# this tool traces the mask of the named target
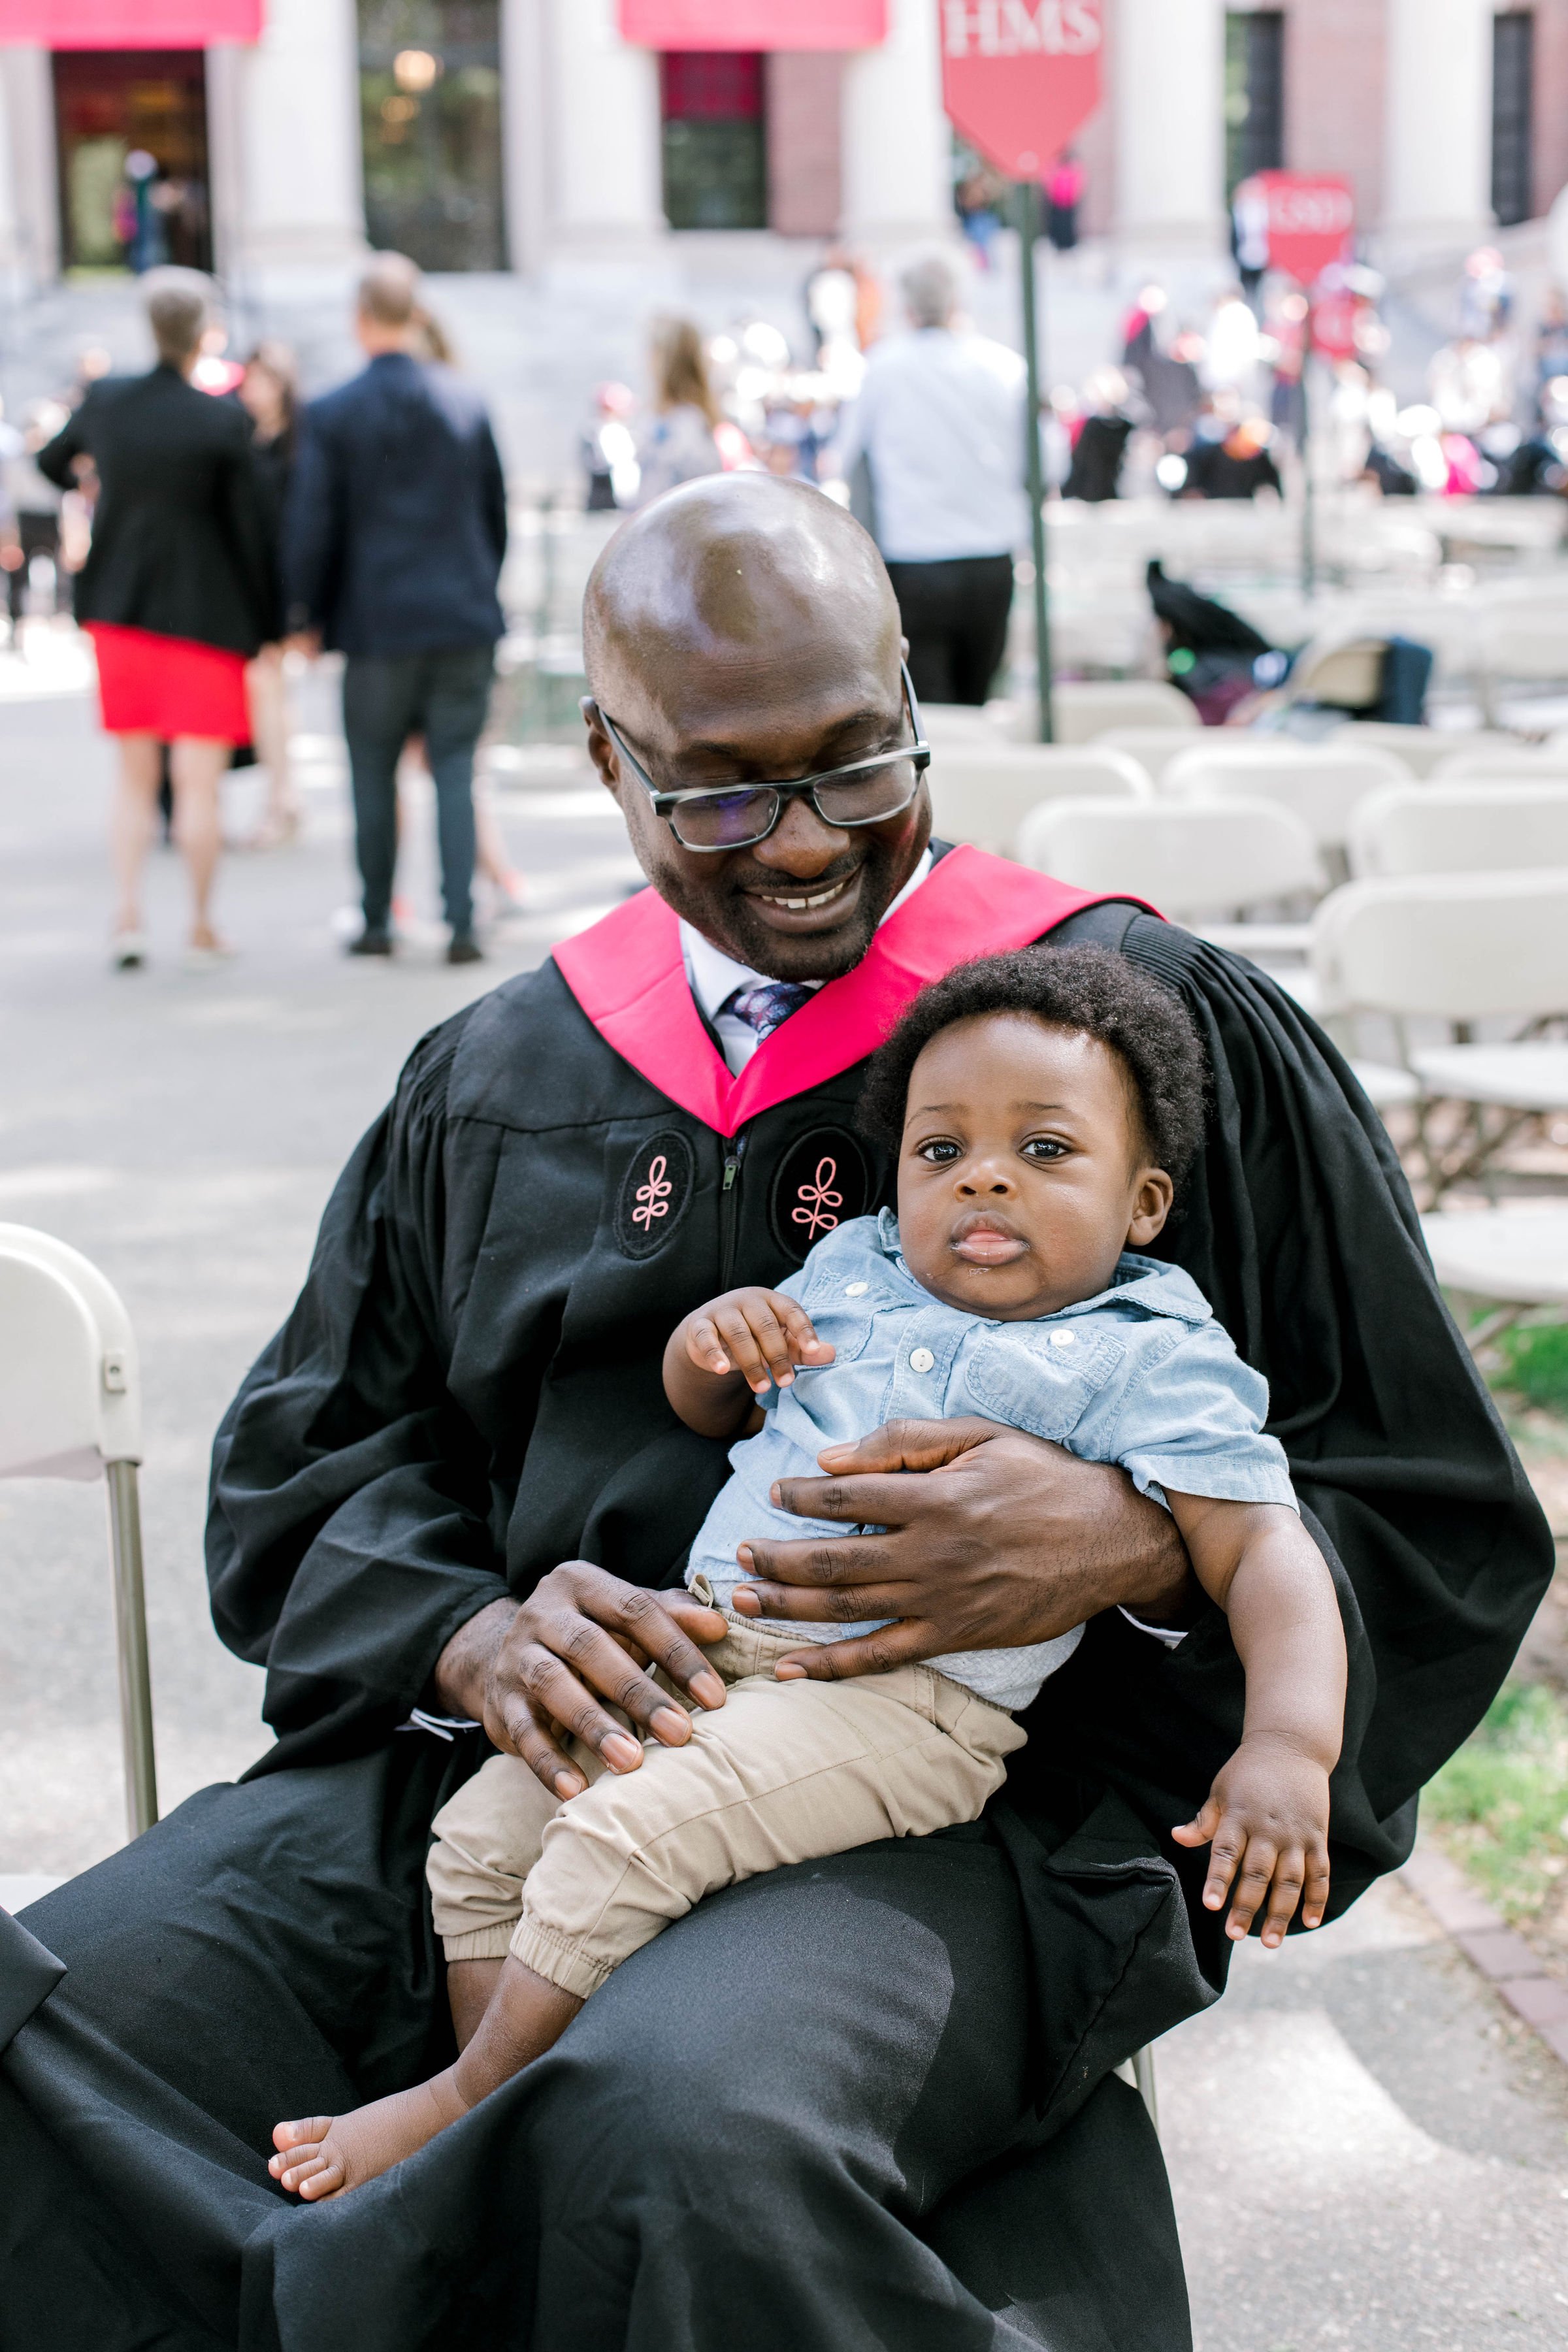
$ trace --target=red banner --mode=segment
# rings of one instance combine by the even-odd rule
[[[1266,206],[1266,236],[1269,266],[1289,274],[1309,289],[1331,264],[1352,258],[1354,207],[1351,184],[1343,177],[1268,170],[1239,184],[1234,200],[1238,209],[1255,205],[1261,219]]]
[[[262,33],[262,0],[0,0],[0,44],[35,44],[55,50],[112,49],[124,50],[198,49],[218,43],[255,44]]]
[[[880,46],[887,34],[887,0],[619,0],[619,27],[626,42],[658,50],[823,51],[868,49]]]
[[[1101,0],[941,0],[944,107],[956,128],[1001,173],[1011,179],[1038,180],[1100,103],[1104,30]]]

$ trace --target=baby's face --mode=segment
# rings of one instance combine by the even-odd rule
[[[1122,1249],[1146,1247],[1164,1224],[1173,1192],[1169,1176],[1146,1163],[1133,1100],[1120,1059],[1099,1041],[1020,1013],[971,1019],[942,1031],[921,1053],[911,1075],[898,1177],[898,1213],[904,1257],[916,1280],[943,1302],[992,1319],[1034,1319],[1095,1295],[1108,1286]]]

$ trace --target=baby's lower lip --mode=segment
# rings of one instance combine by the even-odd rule
[[[1012,1261],[1025,1254],[1027,1244],[1018,1236],[982,1229],[966,1234],[953,1244],[956,1255],[976,1264],[997,1265]]]

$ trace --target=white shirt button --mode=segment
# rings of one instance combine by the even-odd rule
[[[1053,1332],[1050,1336],[1050,1344],[1056,1348],[1067,1348],[1076,1344],[1076,1336],[1071,1330],[1061,1329]]]
[[[858,1297],[866,1294],[870,1286],[867,1281],[856,1281],[846,1286],[845,1296]]]
[[[922,1346],[912,1350],[909,1359],[910,1369],[921,1375],[931,1371],[935,1360],[931,1350]]]

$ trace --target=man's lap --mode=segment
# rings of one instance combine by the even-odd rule
[[[586,2008],[557,2051],[388,2179],[315,2213],[287,2207],[266,2180],[267,2135],[282,2114],[325,2111],[417,2078],[441,2058],[439,1971],[420,1887],[426,1822],[450,1784],[451,1752],[409,1737],[377,1757],[205,1792],[139,1844],[32,1909],[27,1923],[70,1972],[3,2061],[9,2087],[75,2164],[84,2234],[108,2199],[158,2278],[180,2278],[198,2324],[233,2339],[242,2258],[289,2346],[339,2300],[350,2339],[390,2352],[479,2294],[535,2315],[515,2340],[541,2352],[664,2346],[679,2282],[695,2263],[712,2310],[689,2310],[690,2345],[717,2352],[737,2311],[759,2315],[749,2343],[850,2345],[800,2298],[868,2296],[868,2331],[890,2296],[912,2348],[937,2313],[956,2352],[983,2315],[914,2233],[948,2190],[1014,2140],[1026,2110],[1028,2002],[1017,1897],[1006,1860],[982,1832],[882,1845],[752,1882],[711,1900],[636,1957]]]

